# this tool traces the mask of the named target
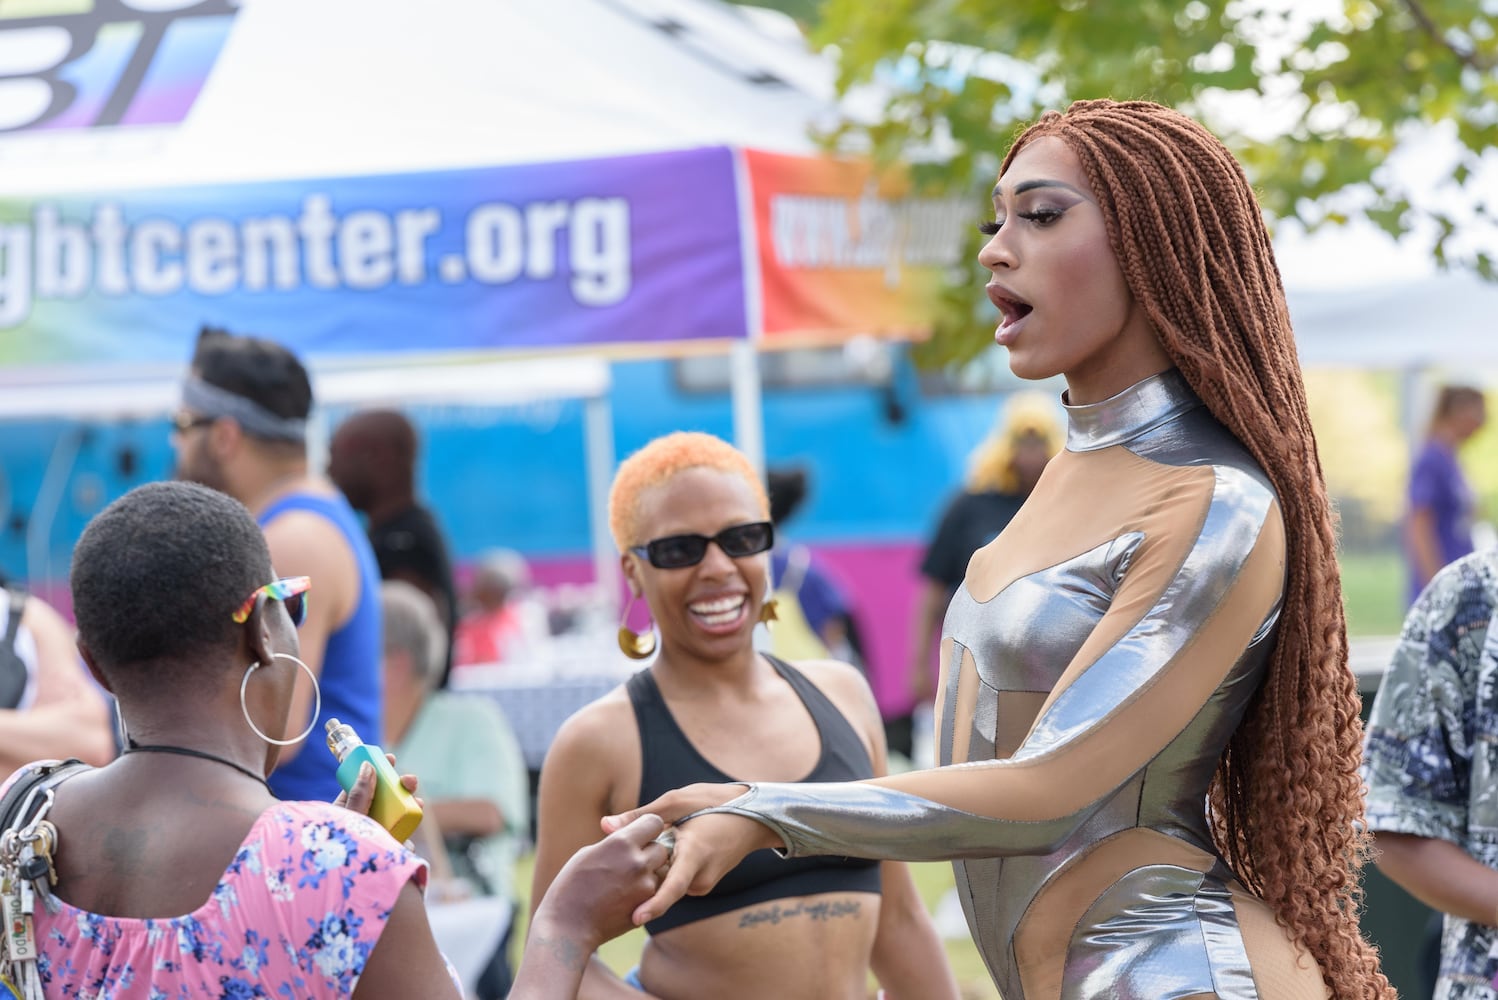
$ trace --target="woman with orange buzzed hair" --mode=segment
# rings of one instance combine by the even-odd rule
[[[1005,1000],[1108,998],[1394,998],[1374,951],[1359,934],[1359,872],[1366,849],[1361,790],[1359,699],[1349,667],[1333,527],[1278,270],[1255,196],[1238,162],[1203,126],[1168,108],[1144,102],[1085,101],[1045,115],[1015,141],[1002,166],[981,256],[1012,371],[1024,378],[1066,377],[1067,442],[1003,535],[975,555],[945,617],[936,725],[938,769],[842,785],[697,785],[643,807],[676,824],[674,861],[658,893],[636,915],[651,920],[684,894],[704,891],[747,850],[774,846],[787,854],[954,860],[969,926]]]
[[[864,677],[848,664],[830,661],[786,662],[754,650],[752,631],[766,615],[773,533],[763,485],[745,456],[715,436],[679,432],[653,441],[621,464],[610,495],[610,524],[631,594],[648,605],[656,634],[620,629],[621,646],[629,656],[654,661],[625,684],[577,713],[562,728],[548,753],[541,776],[534,899],[539,900],[568,857],[601,837],[600,820],[684,785],[710,780],[846,780],[883,775],[886,766],[882,722]],[[639,966],[622,981],[595,959],[584,976],[581,998],[656,996],[668,1000],[771,996],[780,1000],[864,1000],[871,967],[890,997],[955,1000],[957,992],[941,946],[904,864],[820,857],[787,862],[764,850],[741,861],[715,887],[646,925],[650,935]]]

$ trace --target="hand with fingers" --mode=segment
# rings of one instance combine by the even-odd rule
[[[574,997],[590,956],[602,943],[633,928],[631,917],[641,902],[651,897],[660,886],[661,871],[670,868],[670,848],[659,840],[666,826],[658,816],[641,814],[597,843],[579,850],[559,871],[532,919],[522,963],[510,996],[515,1000],[550,1000]]]
[[[602,830],[611,834],[645,815],[658,816],[672,825],[688,817],[689,823],[672,826],[673,847],[670,862],[656,892],[634,910],[633,923],[639,926],[662,915],[667,909],[684,895],[705,895],[749,853],[759,849],[783,846],[777,835],[767,827],[751,819],[727,813],[693,815],[702,810],[722,805],[744,794],[744,785],[698,783],[674,790],[637,809],[601,819]]]
[[[373,766],[366,762],[362,764],[354,784],[351,789],[339,793],[332,804],[363,814],[368,815],[373,804],[376,785],[376,774]],[[400,776],[401,784],[406,790],[414,795],[419,783],[416,774],[404,774]],[[386,753],[386,759],[394,766],[397,760],[393,754]],[[416,801],[424,806],[423,800],[418,797]]]

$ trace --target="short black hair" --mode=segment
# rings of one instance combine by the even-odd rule
[[[766,483],[769,500],[771,521],[778,526],[791,517],[807,496],[809,475],[803,467],[785,467],[767,470]]]
[[[304,366],[288,348],[269,340],[252,336],[234,334],[222,328],[206,326],[200,330],[192,362],[192,369],[206,382],[254,402],[279,417],[291,419],[306,419],[311,412],[313,397],[309,376]]]
[[[109,505],[87,525],[72,555],[71,587],[80,640],[113,685],[130,684],[138,678],[133,669],[151,665],[183,665],[236,647],[238,636],[232,615],[250,594],[271,580],[272,566],[264,537],[250,512],[235,499],[199,484],[173,481],[140,485]]]

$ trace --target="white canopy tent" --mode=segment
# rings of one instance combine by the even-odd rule
[[[834,69],[827,60],[810,52],[796,31],[776,31],[773,12],[748,10],[716,0],[423,0],[239,0],[239,11],[199,96],[181,125],[23,131],[0,135],[0,166],[8,194],[24,194],[407,172],[585,158],[730,144],[784,153],[813,153],[808,128],[834,113]],[[0,125],[31,118],[40,93],[0,86]],[[29,40],[45,65],[45,36]],[[154,10],[173,4],[152,0]]]
[[[1288,296],[1301,361],[1306,366],[1374,368],[1405,370],[1498,366],[1498,286],[1466,273],[1444,273],[1405,282],[1337,290],[1289,291]]]
[[[113,128],[27,129],[0,133],[0,172],[7,197],[420,172],[726,145],[797,154],[814,152],[807,128],[833,112],[833,68],[772,14],[710,0],[426,0],[417,8],[401,0],[240,0],[226,9],[233,22],[190,111],[181,122]],[[612,579],[614,559],[606,523],[606,490],[614,462],[606,361],[575,354],[547,361],[402,356],[396,363],[366,357],[358,368],[312,361],[319,405],[446,403],[494,405],[557,397],[585,399],[591,531],[598,580]],[[181,368],[73,365],[0,367],[0,417],[119,417],[166,414],[176,401]],[[7,31],[0,40],[0,67],[19,72],[47,69],[68,52],[64,26]],[[735,345],[735,434],[749,455],[761,455],[758,372],[751,344]],[[64,441],[52,458],[29,530],[28,551],[42,552],[51,521],[45,506],[59,502],[77,448]],[[49,97],[48,87],[26,80],[0,85],[0,128],[34,120]],[[133,8],[168,13],[197,3],[142,0]]]

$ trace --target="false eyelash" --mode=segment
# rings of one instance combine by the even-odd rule
[[[992,236],[998,233],[1003,224],[1002,222],[985,220],[977,224],[978,231],[983,234],[988,236]]]

